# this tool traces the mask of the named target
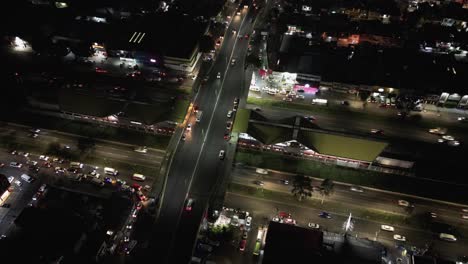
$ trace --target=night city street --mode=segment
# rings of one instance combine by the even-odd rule
[[[0,75],[3,88],[0,107],[0,250],[4,263],[155,263],[258,264],[303,263],[346,264],[468,264],[468,208],[466,168],[468,133],[468,4],[467,0],[436,1],[414,0],[317,1],[293,0],[208,0],[140,1],[17,0],[4,7],[1,53],[5,66]]]

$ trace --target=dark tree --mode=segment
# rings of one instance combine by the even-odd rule
[[[310,178],[300,174],[299,174],[294,177],[293,184],[293,188],[291,191],[294,196],[299,200],[297,201],[302,201],[303,199],[308,197],[312,197],[313,189],[312,185],[311,180]]]
[[[259,57],[252,54],[249,54],[246,58],[246,64],[249,64],[257,68],[260,68],[261,66],[261,62],[259,58],[257,58]]]

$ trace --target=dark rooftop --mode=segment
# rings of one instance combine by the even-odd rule
[[[279,62],[276,66],[276,70],[295,73],[299,73],[321,75],[320,46],[316,45],[314,40],[294,35],[283,35],[283,39],[281,45],[279,53]]]
[[[323,239],[323,233],[317,230],[307,229],[291,225],[279,223],[271,221],[268,228],[265,245],[263,264],[280,263],[303,263],[304,260],[310,260],[311,263],[315,263],[314,259],[322,259],[321,255]]]
[[[381,263],[381,254],[383,247],[380,243],[363,239],[359,239],[352,237],[345,237],[341,234],[325,233],[321,231],[285,224],[270,221],[265,243],[263,264],[298,263],[333,264],[376,264]]]
[[[110,39],[106,44],[111,49],[135,50],[166,56],[184,58],[189,58],[196,47],[200,38],[205,32],[207,28],[207,23],[195,20],[189,16],[172,12],[168,12],[155,15],[150,15],[129,21],[122,25],[118,33]],[[136,33],[140,33],[140,37],[135,41],[129,42]]]

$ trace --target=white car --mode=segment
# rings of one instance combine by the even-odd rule
[[[268,174],[268,170],[260,168],[257,168],[256,171],[256,173],[261,174],[267,175]]]
[[[389,231],[392,232],[394,231],[394,227],[387,225],[381,225],[381,229],[385,231]]]
[[[398,234],[396,234],[393,236],[394,240],[405,242],[406,241],[406,237]]]
[[[145,146],[141,147],[139,147],[135,148],[135,151],[138,152],[143,153],[147,153],[147,147]]]
[[[308,223],[308,226],[309,228],[318,229],[320,228],[319,224],[313,223]]]
[[[231,61],[231,66],[234,66],[236,62],[236,60],[234,57]]]
[[[190,123],[188,123],[186,129],[187,131],[191,131],[192,124]]]
[[[15,184],[19,187],[22,186],[22,182],[18,180],[15,180]]]
[[[468,215],[466,214],[462,214],[462,218],[464,219],[468,219]]]
[[[410,206],[410,203],[408,201],[404,200],[398,200],[398,204],[399,206],[408,207]]]
[[[217,74],[217,79],[220,79],[221,77],[221,73],[219,71]]]
[[[14,181],[14,177],[13,176],[9,176],[8,179],[9,183],[12,183]]]
[[[446,140],[450,141],[455,140],[453,136],[449,135],[445,135],[441,137],[445,140]]]
[[[233,113],[233,111],[228,111],[227,116],[229,118],[231,118]]]
[[[11,162],[10,165],[10,167],[19,168],[23,167],[22,166],[22,164],[17,162]]]
[[[440,233],[439,236],[440,239],[443,240],[451,242],[453,242],[457,241],[457,239],[454,235],[445,233]]]
[[[437,128],[429,129],[429,133],[443,135],[446,133],[446,129],[445,128],[441,128],[439,127]]]
[[[48,161],[49,159],[49,157],[44,155],[40,155],[39,158],[39,160]]]
[[[468,208],[464,208],[460,210],[462,210],[462,212],[464,212],[468,213]]]
[[[29,157],[30,153],[24,153],[23,156],[25,157]]]
[[[224,150],[220,150],[219,155],[219,159],[222,160],[224,159],[225,155],[225,151]]]
[[[247,227],[251,226],[252,217],[250,216],[249,215],[246,219],[246,223],[245,221]]]
[[[450,142],[449,140],[447,144],[450,146],[454,146],[455,147],[460,145],[460,142],[456,140],[451,140]]]
[[[364,189],[358,186],[353,186],[349,189],[352,191],[361,193],[364,192]]]

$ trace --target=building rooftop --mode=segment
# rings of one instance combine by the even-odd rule
[[[207,28],[207,23],[199,20],[195,20],[190,16],[172,12],[167,12],[154,15],[148,15],[144,17],[138,18],[128,21],[120,28],[119,33],[112,37],[106,44],[110,49],[119,50],[132,50],[165,56],[189,59],[198,45],[198,41],[205,32]]]
[[[264,258],[262,263],[266,264],[277,263],[303,263],[305,259],[310,261],[310,263],[315,263],[314,261],[322,258],[322,254],[323,232],[316,230],[303,228],[292,225],[275,222],[271,221],[269,224],[268,231],[266,237],[264,252]]]
[[[316,44],[316,41],[306,37],[295,35],[288,35],[284,34],[279,51],[279,61],[276,65],[276,70],[285,72],[321,75],[321,64],[320,46]]]
[[[271,221],[269,225],[266,237],[263,262],[261,263],[268,264],[294,263],[339,264],[377,264],[381,263],[381,254],[383,246],[377,242],[348,236],[346,237],[341,234],[331,233]]]

